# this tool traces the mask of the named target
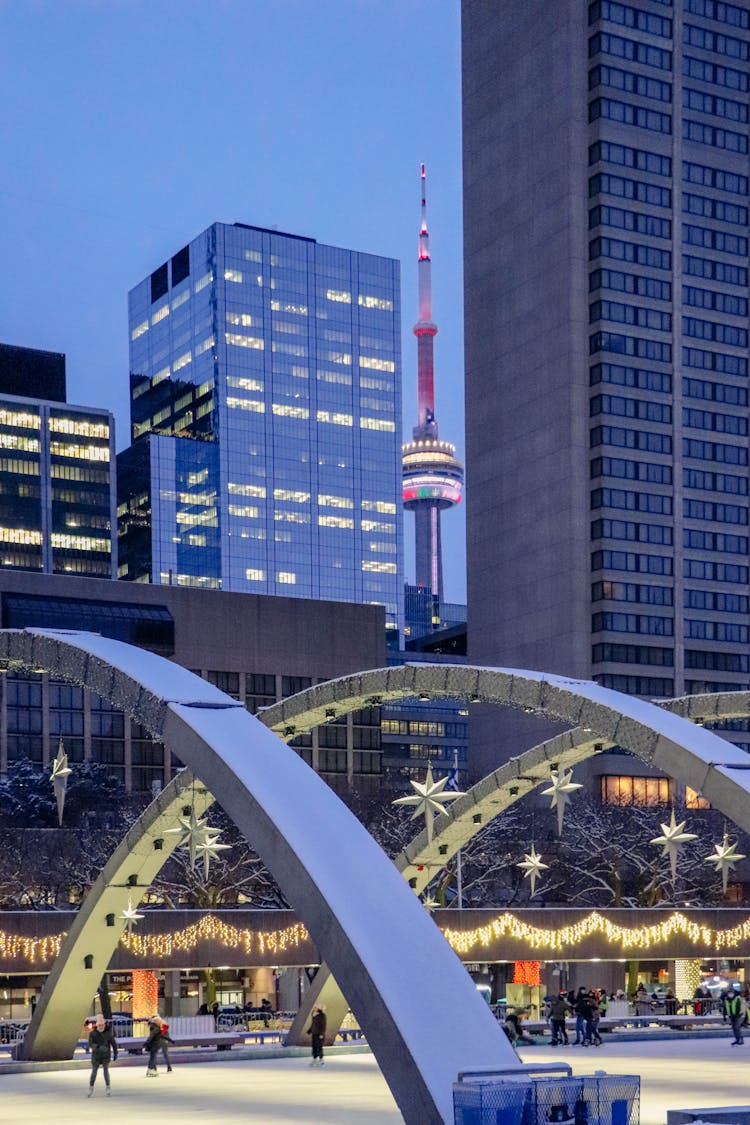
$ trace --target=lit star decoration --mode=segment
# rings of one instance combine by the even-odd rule
[[[435,897],[429,892],[422,900],[423,906],[430,912],[436,909],[439,905]]]
[[[60,738],[57,756],[53,762],[50,780],[53,786],[57,805],[58,817],[58,824],[62,824],[64,805],[67,787],[68,779],[72,772],[68,765],[68,758],[63,746],[62,740]]]
[[[189,855],[191,866],[195,867],[199,851],[204,851],[204,858],[206,854],[206,848],[212,841],[217,849],[215,842],[221,830],[208,826],[206,817],[197,817],[193,808],[188,816],[182,816],[179,821],[180,827],[167,829],[165,834],[175,834],[179,833],[181,837],[178,843],[178,847],[187,847]],[[229,845],[219,845],[223,848]]]
[[[544,863],[540,855],[536,852],[535,845],[533,842],[530,851],[524,855],[524,860],[516,864],[519,868],[524,869],[524,878],[529,878],[532,898],[535,893],[535,886],[537,878],[540,877],[543,869],[547,869],[549,865]]]
[[[436,815],[448,815],[447,810],[444,805],[463,795],[459,791],[442,792],[451,775],[445,776],[437,781],[433,779],[431,764],[428,764],[424,784],[413,780],[410,783],[415,791],[413,795],[393,800],[393,806],[415,806],[412,819],[424,815],[428,842],[432,843],[433,833],[433,822]]]
[[[132,927],[145,916],[138,913],[136,907],[133,907],[132,898],[128,899],[128,907],[121,913],[120,917],[125,923],[125,929],[128,933],[132,933]]]
[[[557,808],[558,835],[562,834],[563,819],[566,806],[570,799],[570,795],[577,790],[582,788],[581,783],[572,783],[572,770],[567,771],[552,771],[550,787],[541,791],[542,795],[551,796],[550,808]]]
[[[207,835],[204,841],[196,845],[196,853],[200,853],[203,859],[204,869],[204,878],[208,880],[210,859],[218,859],[218,851],[230,849],[231,845],[218,843],[218,830],[211,830],[216,834],[212,835]]]
[[[726,894],[729,873],[740,860],[747,856],[736,852],[737,842],[729,844],[727,833],[724,832],[722,843],[714,845],[714,854],[706,857],[705,862],[714,864],[716,873],[721,873],[723,890]]]
[[[676,866],[678,852],[682,845],[697,839],[697,835],[684,831],[685,821],[676,824],[673,808],[669,825],[661,823],[662,835],[651,840],[649,843],[663,847],[670,860],[672,878],[673,882],[676,877]]]

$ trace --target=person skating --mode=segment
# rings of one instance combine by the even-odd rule
[[[147,1077],[158,1077],[156,1061],[159,1050],[162,1050],[167,1067],[167,1072],[171,1072],[172,1068],[170,1063],[167,1046],[170,1041],[160,1016],[156,1014],[148,1020],[149,1034],[143,1049],[149,1053],[149,1061],[147,1071]]]
[[[742,1030],[742,1025],[745,1017],[746,1007],[744,999],[739,991],[728,997],[726,1004],[727,1014],[731,1023],[734,1039],[731,1045],[742,1045],[744,1041]]]
[[[311,1066],[324,1066],[323,1051],[323,1046],[327,1023],[325,1012],[320,1006],[314,1009],[310,1025],[307,1031],[312,1037],[312,1053]]]
[[[565,992],[561,992],[558,997],[554,998],[551,1002],[550,1009],[550,1015],[552,1030],[552,1041],[551,1045],[563,1044],[567,1046],[569,1042],[566,1027],[566,1015],[572,1010],[570,1005],[567,1000]]]
[[[96,1026],[90,1031],[88,1040],[91,1056],[91,1072],[87,1097],[92,1097],[97,1074],[99,1067],[102,1068],[106,1090],[106,1097],[111,1095],[109,1071],[109,1062],[117,1060],[118,1048],[112,1029],[107,1027],[103,1014],[96,1017]]]

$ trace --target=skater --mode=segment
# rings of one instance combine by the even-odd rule
[[[312,1066],[324,1066],[323,1053],[323,1046],[327,1023],[326,1017],[323,1008],[318,1007],[314,1009],[310,1025],[307,1031],[312,1037],[312,1058],[310,1064]]]
[[[566,1027],[566,1016],[572,1009],[566,998],[566,992],[561,992],[558,997],[552,1000],[550,1010],[550,1014],[552,1030],[552,1038],[551,1045],[555,1046],[559,1043],[567,1046],[569,1042]]]
[[[159,1050],[162,1050],[168,1073],[172,1071],[168,1053],[167,1044],[172,1041],[168,1035],[168,1026],[164,1023],[159,1015],[155,1014],[148,1022],[149,1034],[143,1049],[149,1052],[149,1061],[147,1071],[147,1077],[158,1077],[158,1071],[156,1065],[156,1060]]]
[[[91,1057],[91,1072],[87,1097],[92,1097],[97,1073],[100,1066],[103,1072],[107,1096],[111,1095],[109,1071],[109,1062],[117,1060],[118,1048],[111,1028],[107,1027],[103,1015],[98,1015],[96,1019],[96,1025],[89,1034],[88,1041]]]
[[[742,994],[738,991],[729,996],[726,1004],[728,1017],[731,1023],[734,1039],[731,1045],[742,1045],[744,1041],[742,1029],[742,1025],[745,1017],[746,1009],[745,1002]]]

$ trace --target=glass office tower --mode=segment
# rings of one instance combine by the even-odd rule
[[[400,298],[399,264],[394,260],[320,244],[314,240],[240,224],[213,224],[129,293],[132,447],[119,458],[120,492],[121,579],[313,598],[384,603],[392,626],[401,622],[403,596],[399,466],[401,422]]]
[[[473,485],[468,499],[470,658],[592,677],[609,687],[654,698],[749,685],[750,681],[748,579],[748,189],[750,6],[746,0],[593,0],[463,1],[467,361],[467,454]]]
[[[113,466],[115,445],[113,417],[108,411],[65,403],[65,358],[60,354],[0,345],[0,564],[3,568],[113,579],[117,575],[112,530],[115,524],[115,492]]]

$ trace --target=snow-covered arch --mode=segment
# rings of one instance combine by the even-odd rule
[[[28,629],[0,631],[0,666],[44,671],[94,691],[135,718],[191,769],[239,827],[265,862],[342,985],[408,1125],[441,1125],[452,1116],[452,1084],[460,1070],[521,1065],[499,1025],[476,991],[458,959],[390,860],[332,791],[297,755],[240,704],[188,671],[152,653],[90,633]],[[132,853],[135,865],[126,878],[135,904],[143,890],[138,873],[154,876],[163,852],[153,846],[142,870],[135,860],[135,841],[132,837],[123,844],[125,860]],[[97,946],[83,954],[85,974],[91,973],[90,997],[108,963]],[[101,928],[114,911],[105,893],[86,901],[88,914]],[[65,1038],[78,1014],[64,1012]],[[64,963],[55,985],[64,991],[66,972]],[[148,836],[138,837],[147,849]]]
[[[744,752],[693,723],[750,715],[750,692],[685,697],[657,705],[602,688],[595,683],[535,672],[456,665],[415,664],[361,673],[320,684],[263,710],[261,720],[287,739],[338,716],[363,707],[416,696],[420,698],[449,697],[507,706],[569,722],[571,729],[526,751],[486,776],[450,806],[447,814],[436,821],[431,842],[423,830],[395,859],[395,864],[416,892],[422,891],[437,871],[488,822],[550,777],[552,768],[567,769],[615,744],[626,747],[649,764],[700,792],[739,826],[750,832],[750,761]],[[299,1042],[312,1005],[325,1002],[329,1013],[331,1033],[346,1012],[347,1004],[327,966],[322,965],[306,995],[286,1042]]]

